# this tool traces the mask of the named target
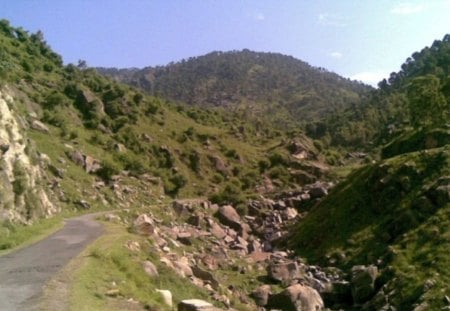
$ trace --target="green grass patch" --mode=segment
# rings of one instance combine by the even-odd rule
[[[60,215],[47,219],[40,219],[31,225],[19,225],[6,221],[0,224],[0,256],[20,248],[23,248],[40,240],[63,227],[63,217]]]

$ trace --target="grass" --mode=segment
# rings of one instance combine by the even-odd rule
[[[447,149],[443,147],[420,152],[404,154],[385,160],[380,163],[363,167],[350,174],[345,181],[338,185],[325,200],[311,210],[310,214],[296,228],[290,245],[297,250],[299,255],[305,257],[312,263],[330,264],[328,258],[336,259],[336,265],[346,270],[357,264],[373,264],[381,259],[382,283],[387,285],[389,290],[396,290],[396,295],[389,300],[401,310],[408,310],[415,303],[426,301],[434,311],[443,308],[443,295],[449,295],[450,274],[448,270],[450,263],[449,245],[450,237],[450,203],[429,203],[430,207],[424,203],[429,188],[434,186],[439,178],[450,174],[450,157]],[[427,280],[433,280],[434,286],[425,292],[424,285]]]
[[[20,248],[22,248],[32,244],[42,239],[63,227],[63,216],[61,215],[51,218],[37,220],[32,226],[13,224],[9,222],[3,222],[0,226],[0,255],[4,255]]]
[[[65,275],[62,279],[67,280],[70,284],[67,292],[68,310],[141,310],[145,308],[152,310],[171,310],[163,302],[156,289],[167,289],[172,292],[174,305],[184,299],[195,298],[209,300],[209,294],[204,290],[191,284],[189,280],[181,278],[173,271],[163,265],[156,256],[150,252],[150,245],[147,239],[130,233],[122,225],[106,223],[106,233],[90,246],[80,255],[75,259],[60,273]],[[143,260],[150,260],[158,267],[159,277],[151,278],[143,271],[142,264]],[[50,284],[45,294],[47,303],[52,300],[60,285]],[[123,245],[130,240],[139,242],[141,246],[141,252],[132,252]],[[118,290],[117,297],[110,297],[107,293],[111,290]]]

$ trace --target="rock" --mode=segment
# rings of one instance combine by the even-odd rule
[[[3,143],[1,144],[0,145],[0,150],[2,154],[4,154],[9,150],[10,146],[11,145]]]
[[[298,215],[298,213],[296,209],[294,208],[290,208],[290,207],[288,208],[282,212],[282,218],[286,219],[287,220],[295,219]]]
[[[174,269],[180,276],[185,277],[189,277],[193,275],[193,272],[190,266],[189,265],[187,258],[184,257],[179,260],[174,261],[171,263]]]
[[[159,276],[159,275],[158,271],[156,267],[152,262],[148,261],[144,261],[143,264],[144,271],[151,277],[155,277]]]
[[[192,234],[188,232],[181,232],[177,234],[177,240],[184,244],[185,245],[192,245],[192,240],[191,242]]]
[[[131,251],[134,252],[139,252],[141,249],[139,242],[135,241],[128,241],[125,243],[125,247]]]
[[[76,165],[84,167],[85,163],[84,157],[82,153],[79,151],[75,151],[71,153],[69,157]]]
[[[272,279],[279,282],[283,282],[292,280],[300,277],[302,274],[296,262],[290,261],[292,262],[287,262],[277,263],[271,262],[267,268],[268,276]]]
[[[78,200],[80,201],[73,202],[77,205],[83,208],[84,209],[90,209],[91,207],[91,206],[87,201],[83,200]]]
[[[134,220],[133,225],[134,230],[138,233],[142,234],[151,235],[156,233],[155,225],[153,219],[151,218],[146,214],[141,214]]]
[[[225,225],[239,232],[239,233],[243,238],[247,238],[248,237],[248,233],[251,230],[249,226],[245,223],[244,223],[239,215],[233,207],[229,205],[224,205],[226,206],[221,206],[219,209],[218,216],[219,220]]]
[[[120,222],[121,220],[121,219],[118,215],[110,213],[106,214],[105,214],[104,218],[106,221],[113,222]]]
[[[267,305],[269,297],[271,294],[271,289],[270,285],[265,284],[260,286],[251,293],[251,297],[255,300],[255,303],[259,306],[263,307],[263,306]]]
[[[221,206],[219,209],[218,215],[219,219],[223,224],[228,226],[238,231],[241,227],[241,219],[239,215],[234,208],[230,205],[224,205],[226,206]]]
[[[215,155],[214,156],[210,156],[210,159],[214,166],[217,171],[224,175],[228,175],[228,170],[225,164],[225,163],[219,156]]]
[[[328,190],[323,185],[319,184],[317,184],[309,190],[309,193],[312,198],[321,198],[327,195],[328,194]]]
[[[197,266],[193,266],[192,269],[194,276],[206,282],[209,282],[214,290],[217,290],[219,286],[219,284],[218,282],[210,272],[204,270]]]
[[[260,244],[259,241],[255,240],[253,240],[248,243],[248,247],[247,249],[248,253],[261,252],[262,250],[261,242]]]
[[[167,290],[156,289],[156,292],[160,293],[166,305],[172,308],[173,304],[172,299],[172,295],[171,291]]]
[[[37,131],[39,131],[45,133],[49,133],[49,128],[43,123],[38,120],[33,120],[31,124],[31,128]]]
[[[363,303],[372,297],[375,293],[375,281],[378,275],[378,269],[375,265],[365,266],[360,265],[352,267],[351,272],[351,286],[352,296],[355,303]]]
[[[215,222],[211,220],[209,222],[210,227],[209,231],[218,239],[220,240],[224,238],[227,235],[225,231],[224,231],[220,225]]]
[[[314,289],[308,286],[300,284],[296,284],[290,286],[280,293],[270,296],[267,306],[269,310],[271,308],[278,308],[282,310],[309,311],[317,311],[324,310],[324,304],[318,292]]]
[[[84,161],[84,167],[86,172],[89,173],[94,173],[101,169],[101,165],[99,161],[90,156],[86,155]]]
[[[116,297],[120,294],[120,290],[118,289],[112,289],[108,290],[105,294],[107,296],[112,297]]]
[[[221,309],[215,307],[211,304],[203,300],[197,299],[190,299],[186,300],[182,300],[178,305],[178,311],[220,311]]]

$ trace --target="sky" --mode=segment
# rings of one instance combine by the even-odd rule
[[[48,44],[63,57],[65,63],[77,63],[81,58],[91,67],[141,67],[161,65],[214,51],[223,51],[248,49],[263,52],[276,52],[292,56],[307,62],[313,66],[322,67],[346,77],[374,85],[394,71],[398,71],[401,65],[412,53],[432,44],[434,40],[443,38],[446,33],[450,33],[450,0],[414,0],[406,1],[384,0],[0,0],[0,17],[9,20],[12,26],[23,28],[33,33],[41,29]]]

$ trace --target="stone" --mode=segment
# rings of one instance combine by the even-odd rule
[[[241,218],[235,209],[230,205],[223,205],[225,206],[220,206],[219,210],[218,215],[219,220],[225,225],[226,225],[238,231],[241,229]]]
[[[264,284],[266,285],[262,285],[257,288],[251,293],[251,297],[255,300],[255,303],[259,306],[263,307],[267,305],[269,298],[270,295],[272,294],[270,285]]]
[[[187,260],[182,258],[181,259],[174,261],[171,263],[173,267],[173,268],[180,276],[185,277],[189,277],[193,275],[193,272]]]
[[[134,220],[133,225],[134,230],[138,233],[147,235],[151,235],[156,233],[156,230],[154,222],[152,218],[151,218],[146,214],[141,214]]]
[[[185,300],[182,300],[178,305],[178,311],[218,311],[223,310],[213,306],[212,304],[203,300],[197,299],[189,299]]]
[[[91,207],[91,206],[87,201],[83,200],[78,200],[80,201],[73,202],[77,205],[83,208],[84,209],[90,209]]]
[[[31,123],[31,128],[37,131],[39,131],[45,133],[49,133],[49,129],[45,124],[38,120],[33,120]]]
[[[143,268],[147,275],[148,275],[151,277],[155,277],[159,276],[158,270],[157,269],[155,265],[151,262],[147,260],[148,261],[144,261],[142,265],[143,265]]]
[[[139,242],[135,241],[128,241],[125,243],[125,247],[131,251],[134,252],[139,252],[141,249]]]
[[[353,299],[355,303],[363,303],[370,299],[375,293],[375,281],[378,276],[378,269],[375,265],[365,266],[360,265],[352,267],[351,272],[351,290]]]
[[[82,153],[79,151],[75,151],[70,154],[70,158],[76,165],[84,167],[85,163],[84,157]]]
[[[86,155],[84,161],[84,167],[86,172],[89,173],[95,173],[101,169],[101,165],[99,161],[90,156]]]
[[[280,293],[270,296],[267,305],[268,309],[273,309],[278,308],[281,310],[310,311],[319,311],[324,310],[324,304],[322,299],[318,292],[314,289],[308,286],[300,284],[295,284],[290,286]]]
[[[192,234],[188,232],[181,232],[177,234],[177,240],[184,244],[185,245],[192,245],[192,240],[191,242]]]
[[[289,261],[291,262],[287,262],[277,263],[271,262],[267,268],[268,276],[272,279],[279,282],[283,282],[292,280],[301,277],[302,274],[297,263],[293,261]]]
[[[219,284],[218,282],[210,272],[204,270],[197,266],[194,266],[192,267],[193,275],[196,277],[204,281],[205,282],[209,282],[214,290],[217,290],[219,286]]]
[[[321,198],[327,195],[328,193],[328,191],[323,185],[319,184],[313,187],[309,190],[309,193],[312,198]]]
[[[162,297],[165,304],[171,308],[172,308],[173,304],[172,298],[172,294],[171,291],[167,290],[156,289],[156,292],[160,293]]]
[[[224,238],[227,235],[220,225],[215,222],[211,220],[209,223],[210,226],[209,231],[212,234],[218,239],[220,240]]]

